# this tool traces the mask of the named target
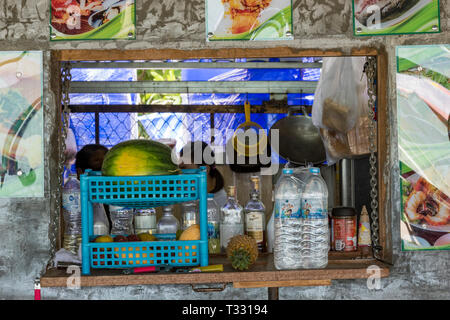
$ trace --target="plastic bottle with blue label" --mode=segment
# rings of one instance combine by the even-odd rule
[[[81,242],[81,213],[80,190],[80,184],[76,174],[70,174],[68,179],[64,185],[62,192],[62,199],[63,215],[65,226],[63,242],[63,248],[77,255],[79,246]]]
[[[327,186],[323,178],[321,177],[319,168],[312,168],[309,169],[311,174],[305,182],[301,198],[301,250],[302,259],[303,263],[302,268],[308,269],[311,268],[323,268],[327,266],[328,262],[329,240],[328,211],[328,191]]]
[[[293,169],[283,169],[282,174],[278,180],[275,189],[274,228],[274,244],[273,251],[275,268],[279,270],[288,269],[299,269],[302,265],[302,260],[300,247],[301,235],[301,189],[298,181],[293,175]]]

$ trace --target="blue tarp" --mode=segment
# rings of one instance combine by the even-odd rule
[[[100,143],[110,147],[122,141],[133,138],[132,130],[139,119],[149,135],[151,139],[172,138],[177,140],[177,151],[187,142],[200,136],[204,142],[210,143],[210,122],[208,114],[157,113],[141,116],[124,113],[102,113],[99,118],[100,122]],[[201,69],[182,69],[181,76],[181,81],[303,81],[318,81],[321,69],[224,69],[200,68]],[[251,105],[260,105],[265,101],[270,100],[270,94],[186,94],[183,103],[187,104],[208,105],[212,104],[221,105],[227,104],[243,106],[247,99]],[[72,69],[72,77],[73,81],[133,81],[137,79],[136,70],[132,69]],[[139,104],[139,94],[71,94],[71,104],[95,104],[102,105],[125,104]],[[93,113],[80,113],[71,115],[71,127],[75,134],[78,150],[85,144],[95,143],[95,119]],[[245,121],[245,113],[230,114],[216,113],[214,121],[215,129],[222,131],[236,129],[238,125]],[[286,116],[283,114],[252,114],[251,120],[257,123],[267,130],[278,120]],[[288,94],[288,105],[313,105],[313,94],[297,94]],[[262,60],[250,59],[235,59],[236,62],[259,62]],[[222,133],[224,139],[215,141],[216,145],[220,144],[224,145],[228,137]],[[204,59],[199,61],[199,67],[203,63],[208,63],[213,60]],[[314,58],[304,58],[301,62],[314,62]],[[279,61],[279,59],[272,59],[269,61]],[[186,60],[183,62],[192,62],[192,60]]]

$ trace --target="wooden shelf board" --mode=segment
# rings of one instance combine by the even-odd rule
[[[273,287],[281,287],[304,286],[331,286],[331,280],[330,279],[326,280],[298,280],[276,281],[251,281],[233,282],[233,288],[255,288],[268,287],[266,288]]]
[[[389,266],[374,259],[339,259],[330,255],[328,267],[322,269],[276,270],[273,264],[273,254],[262,254],[251,268],[245,271],[234,270],[224,255],[211,255],[209,261],[210,265],[223,264],[224,272],[184,273],[166,272],[124,275],[122,269],[91,269],[91,276],[81,276],[80,287],[105,286],[140,285],[183,284],[222,283],[236,283],[250,287],[252,281],[255,285],[267,287],[279,286],[274,282],[286,283],[292,281],[308,281],[312,280],[329,281],[336,279],[359,279],[368,278],[367,268],[372,265],[380,266],[380,277],[387,277],[389,273]],[[74,275],[66,273],[66,269],[55,269],[48,269],[41,279],[41,287],[66,287],[69,278]],[[327,285],[323,281],[315,285]],[[263,281],[267,285],[261,285]]]

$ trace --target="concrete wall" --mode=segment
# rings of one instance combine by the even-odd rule
[[[394,251],[394,265],[389,278],[381,279],[381,290],[368,290],[365,280],[334,281],[331,287],[305,288],[280,288],[280,299],[450,299],[450,278],[448,271],[450,264],[450,252],[430,252],[406,253],[400,251],[399,218],[400,203],[397,162],[395,114],[395,45],[449,43],[450,0],[441,0],[441,17],[442,33],[438,34],[354,38],[352,31],[352,0],[294,0],[295,41],[277,42],[229,42],[209,44],[205,42],[205,23],[204,0],[177,1],[173,0],[161,1],[137,0],[137,39],[133,41],[64,42],[50,43],[48,25],[48,0],[0,0],[0,50],[45,50],[45,142],[46,182],[44,198],[0,199],[0,299],[33,299],[33,279],[39,275],[48,259],[49,242],[48,238],[50,213],[53,208],[55,181],[49,179],[54,176],[55,158],[55,104],[48,88],[50,55],[48,49],[125,49],[166,48],[185,49],[239,47],[254,48],[285,45],[297,48],[317,48],[326,49],[341,48],[346,51],[353,47],[364,46],[386,47],[389,58],[389,108],[391,112],[392,142],[391,186],[392,193],[391,222]],[[267,289],[233,289],[229,287],[220,293],[194,293],[190,286],[182,285],[167,286],[137,286],[72,290],[64,288],[42,289],[43,299],[187,299],[267,299]]]

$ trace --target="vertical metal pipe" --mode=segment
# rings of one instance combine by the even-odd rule
[[[98,144],[100,143],[99,130],[100,123],[99,122],[99,112],[95,112],[95,143]]]
[[[269,287],[268,290],[268,300],[279,300],[279,288],[277,287]]]
[[[340,187],[341,205],[344,206],[355,207],[355,192],[354,188],[355,184],[354,177],[354,160],[350,159],[342,159],[340,167],[340,174],[341,180]]]

